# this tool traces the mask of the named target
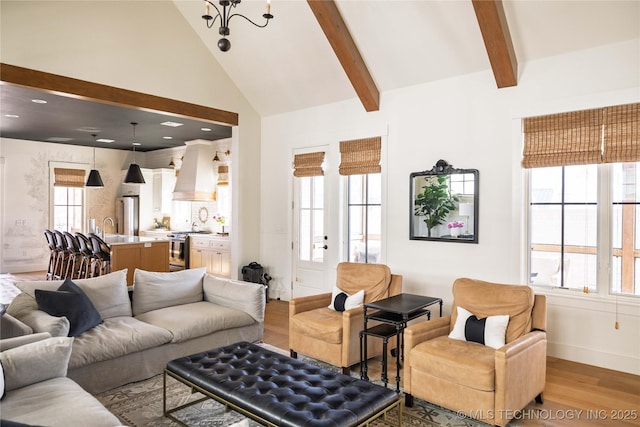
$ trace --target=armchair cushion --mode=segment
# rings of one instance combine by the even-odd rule
[[[457,310],[457,318],[453,329],[449,335],[449,338],[465,341],[471,341],[497,349],[505,346],[505,334],[509,319],[509,315],[502,315],[490,316],[480,319],[472,313],[458,305]]]
[[[334,286],[331,299],[331,303],[328,308],[335,311],[343,311],[362,306],[364,298],[364,290],[361,290],[352,295],[345,292],[338,287]]]
[[[290,324],[291,330],[305,336],[310,336],[328,343],[334,344],[338,344],[342,343],[343,337],[343,313],[328,309],[327,307],[324,307],[308,311],[302,312],[290,318]]]
[[[417,345],[411,352],[411,368],[429,373],[435,377],[462,386],[483,391],[495,391],[495,349],[476,343],[450,339],[445,336],[440,336]]]

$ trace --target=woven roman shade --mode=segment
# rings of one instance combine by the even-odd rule
[[[640,161],[640,103],[623,105],[604,108],[604,112],[603,125],[604,123],[603,158],[605,163],[624,162],[635,162]]]
[[[528,118],[523,120],[524,144],[522,168],[530,168],[601,163],[602,159],[601,137],[602,127],[602,109],[596,109]]]
[[[75,187],[81,188],[84,187],[85,171],[81,169],[59,168],[54,168],[54,186]]]
[[[381,157],[381,137],[374,137],[369,138],[345,141],[340,141],[341,162],[339,168],[339,175],[350,175],[376,173],[381,173],[380,159]]]
[[[298,154],[294,156],[294,171],[293,175],[296,177],[323,176],[324,174],[322,167],[322,164],[324,160],[325,152],[314,152],[312,153]]]
[[[229,166],[225,165],[222,165],[218,166],[218,174],[217,185],[220,186],[226,186],[229,184],[228,180]]]

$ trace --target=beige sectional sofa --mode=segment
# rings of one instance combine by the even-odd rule
[[[103,322],[76,336],[73,341],[67,376],[89,392],[95,394],[128,383],[145,379],[162,372],[169,360],[240,341],[258,342],[263,339],[265,302],[264,287],[258,284],[221,278],[209,274],[203,268],[167,273],[156,273],[137,269],[134,274],[134,284],[131,293],[127,287],[125,269],[100,277],[73,281],[87,296],[100,314]],[[64,317],[52,316],[39,309],[35,297],[36,289],[54,291],[61,287],[62,281],[23,281],[15,284],[22,291],[8,307],[7,313],[23,323],[35,333],[46,332],[54,336],[67,336],[70,322]]]

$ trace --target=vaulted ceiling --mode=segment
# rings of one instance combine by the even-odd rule
[[[270,9],[275,18],[263,30],[239,19],[232,20],[230,26],[231,49],[227,52],[218,51],[218,26],[208,30],[201,16],[204,10],[202,2],[174,0],[174,4],[194,29],[259,114],[266,116],[351,99],[359,96],[366,110],[377,110],[376,103],[384,104],[384,92],[471,73],[493,70],[495,89],[516,85],[524,67],[515,65],[565,53],[640,38],[640,1],[484,0],[334,0],[272,0]],[[261,23],[266,0],[244,0],[235,10]],[[381,97],[376,101],[376,91]]]
[[[364,110],[375,111],[384,108],[385,92],[477,72],[487,72],[486,84],[494,86],[497,91],[516,86],[526,73],[527,63],[560,54],[631,40],[640,40],[640,1],[634,0],[503,0],[271,0],[271,12],[274,17],[266,28],[258,28],[239,18],[234,18],[230,24],[231,49],[223,53],[218,48],[218,24],[209,30],[203,20],[204,6],[202,0],[162,0],[176,7],[175,19],[187,22],[252,106],[262,117],[359,98]],[[107,105],[97,114],[74,99],[58,100],[76,113],[51,118],[51,122],[63,124],[80,136],[69,144],[94,145],[89,131],[82,127],[91,121],[82,119],[92,114],[106,119],[95,125],[103,135],[126,132],[117,139],[128,142],[119,149],[129,149],[129,129],[122,126],[123,117],[132,117],[131,110],[118,113],[120,106]],[[182,144],[184,140],[201,138],[214,139],[227,137],[230,131],[221,126],[219,135],[202,134],[201,128],[213,121],[222,124],[235,124],[214,112],[208,123],[188,122],[172,141],[163,140],[167,129],[159,125],[153,140],[162,141],[144,148],[150,150]],[[0,121],[0,136],[47,141],[52,136],[65,136],[63,131],[46,128],[39,120],[21,128],[9,129],[10,120]],[[36,109],[28,93],[20,95],[3,86],[1,109],[4,115],[14,105]],[[262,24],[267,0],[243,0],[234,10]],[[138,111],[135,118],[145,129],[168,119],[157,120],[153,115],[157,105],[142,105],[146,111]],[[105,91],[115,96],[111,87]],[[66,123],[72,117],[77,123]],[[175,111],[184,111],[184,104]],[[68,103],[77,104],[75,110]]]

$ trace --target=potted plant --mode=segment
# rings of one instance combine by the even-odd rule
[[[417,194],[414,203],[414,214],[417,216],[422,216],[428,231],[428,237],[431,237],[431,229],[444,223],[449,213],[456,209],[456,204],[459,200],[458,196],[451,193],[446,182],[449,175],[432,176],[425,179],[426,185],[422,187],[423,191]]]

